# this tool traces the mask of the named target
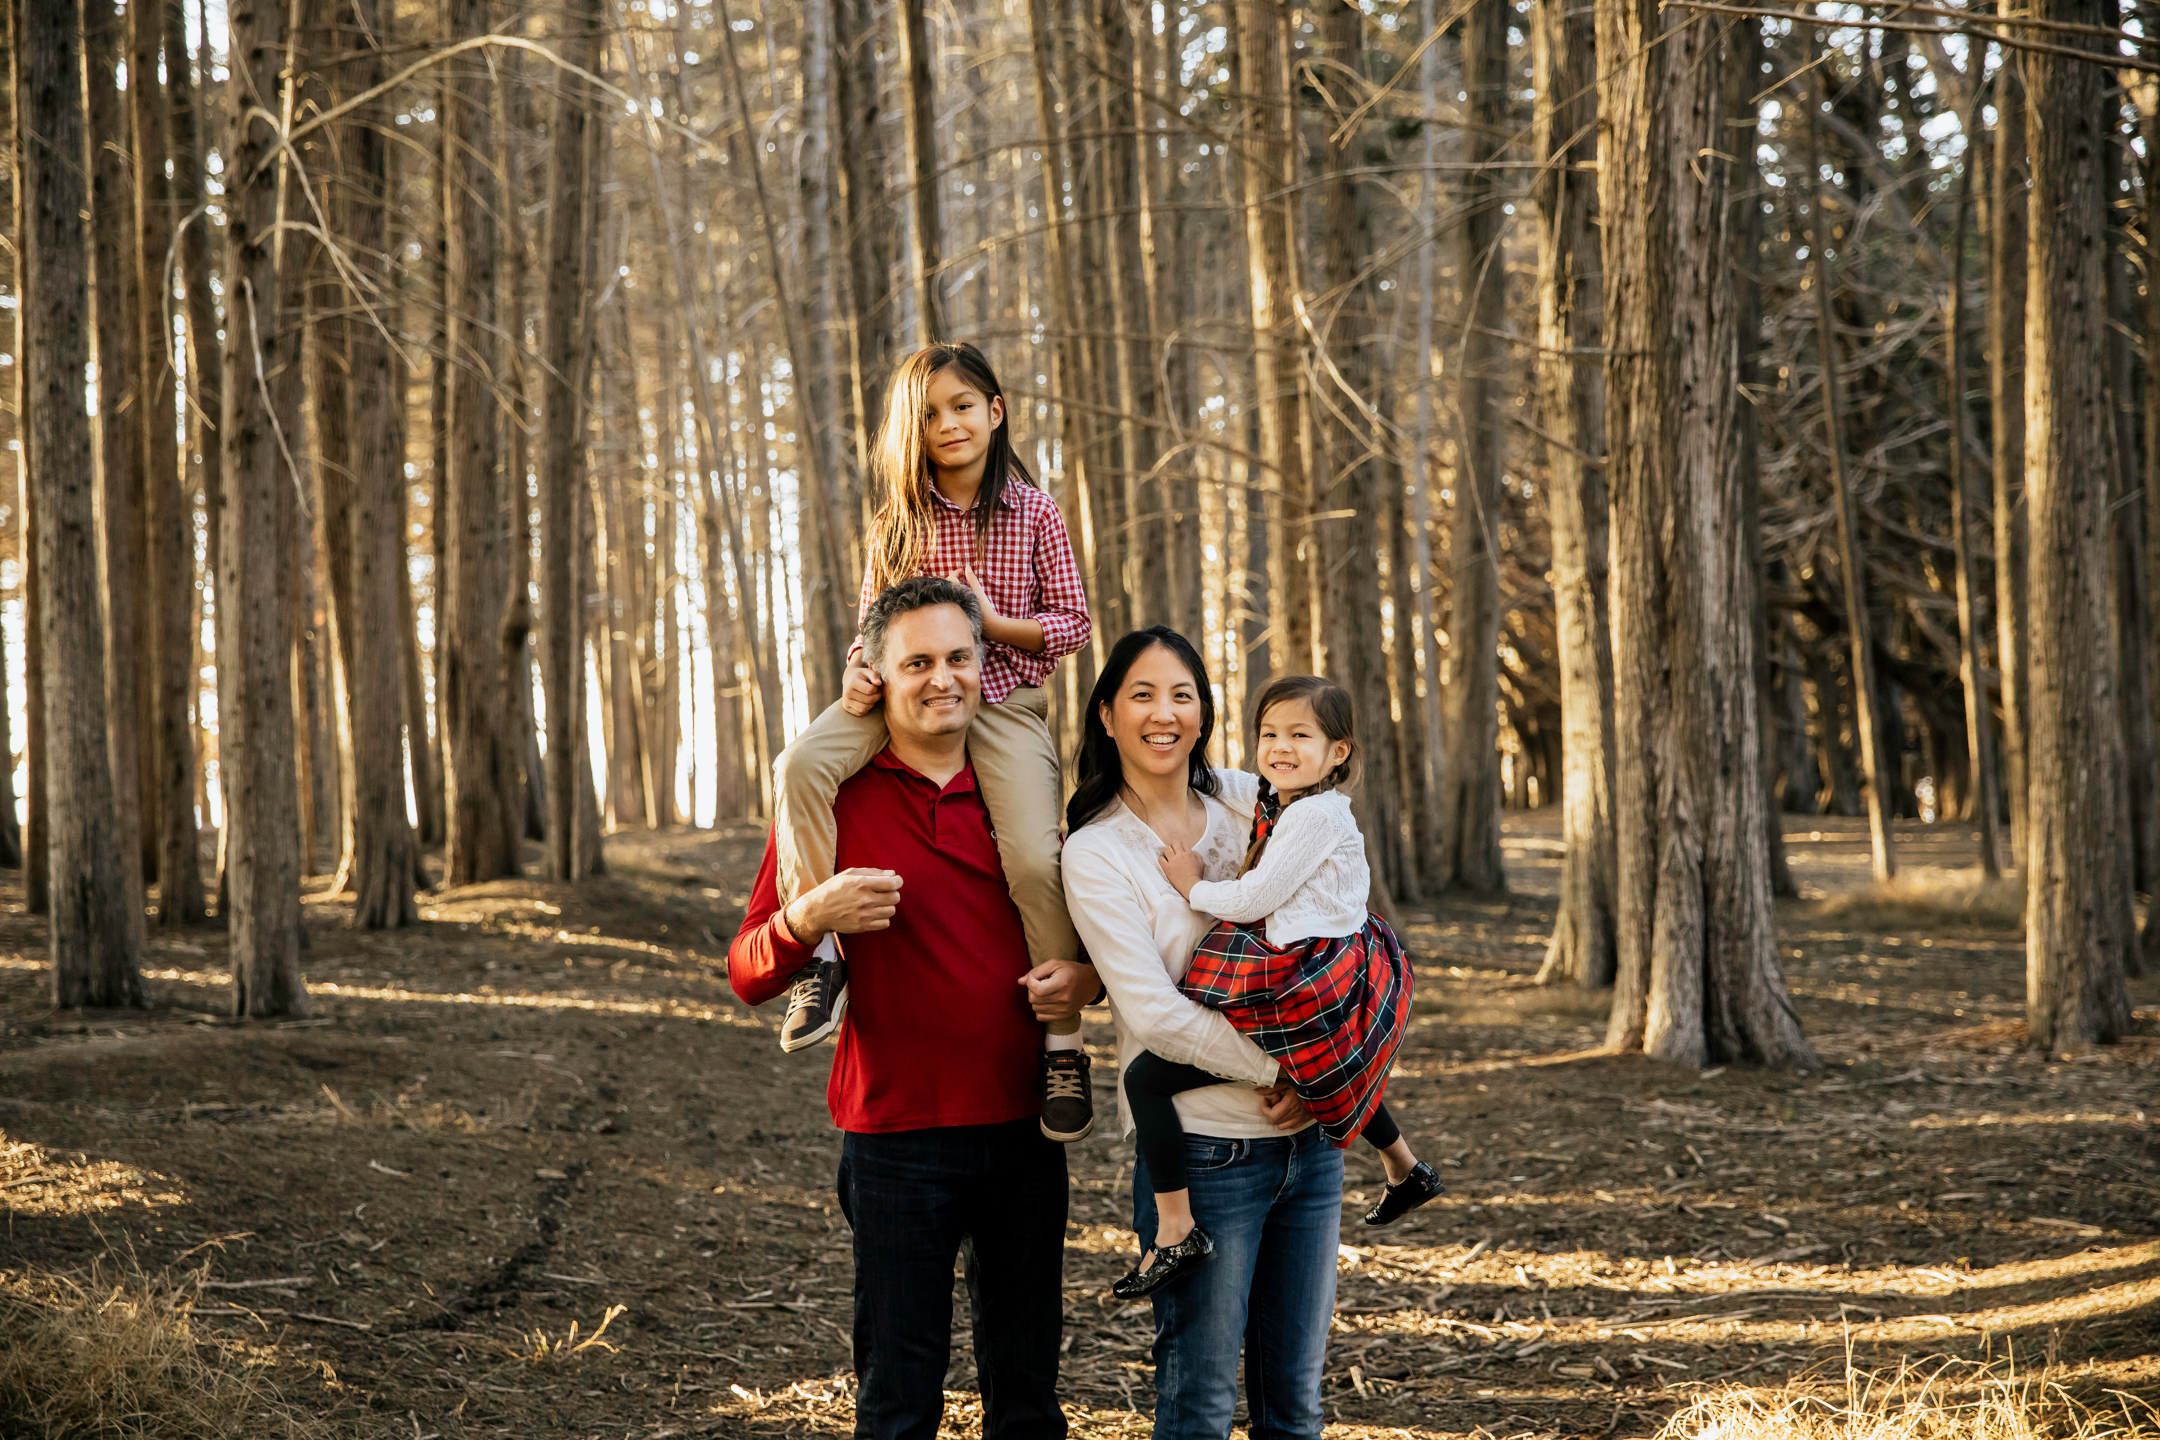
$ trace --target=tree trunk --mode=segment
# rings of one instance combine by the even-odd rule
[[[85,225],[85,123],[78,7],[30,3],[19,10],[17,132],[22,137],[24,318],[23,331],[37,520],[35,537],[44,657],[50,661],[42,694],[46,741],[52,995],[56,1008],[146,1006],[148,992],[137,967],[142,923],[135,851],[122,847],[114,822],[115,798],[134,778],[113,773],[108,749],[90,420],[84,402],[83,377],[89,362],[90,295],[84,261],[91,248]]]
[[[1414,358],[1409,381],[1414,391],[1414,415],[1409,473],[1412,575],[1415,585],[1415,624],[1423,691],[1417,698],[1415,723],[1423,729],[1427,761],[1423,804],[1411,812],[1411,844],[1424,890],[1434,894],[1446,887],[1441,838],[1446,828],[1438,808],[1444,788],[1446,759],[1442,728],[1441,660],[1438,641],[1431,497],[1435,489],[1433,443],[1433,374],[1435,266],[1440,125],[1421,126],[1422,161],[1418,183],[1417,316]],[[1421,108],[1428,115],[1437,113],[1440,102],[1440,46],[1427,45],[1420,67]],[[1422,29],[1429,36],[1437,26],[1436,0],[1420,0]]]
[[[878,6],[871,0],[812,0],[836,8],[836,17],[823,23],[828,38],[842,37],[834,66],[834,100],[838,115],[838,193],[847,253],[850,386],[858,512],[865,524],[876,502],[870,480],[870,451],[882,414],[884,387],[896,341],[897,314],[890,288],[893,235],[884,180],[885,166],[879,123]],[[1052,147],[1045,150],[1044,172],[1053,172]]]
[[[438,645],[444,658],[439,702],[448,739],[448,816],[444,884],[461,885],[519,874],[524,817],[516,740],[499,647],[510,568],[499,465],[500,439],[490,381],[498,377],[497,278],[500,238],[490,99],[477,57],[461,57],[447,88],[455,151],[447,188],[450,241],[450,290],[455,299],[449,332],[448,467],[440,523],[445,525],[444,572],[439,579]],[[484,35],[490,27],[490,0],[452,0],[451,31],[458,36]]]
[[[278,217],[277,132],[259,97],[277,97],[286,58],[282,17],[272,0],[242,0],[231,7],[233,81],[227,88],[225,292],[230,301],[222,370],[235,380],[226,389],[220,432],[224,448],[219,603],[227,615],[220,658],[220,753],[228,806],[226,848],[235,1013],[258,1016],[307,1013],[308,1004],[298,967],[301,930],[297,809],[287,567],[282,561],[281,503],[296,483],[264,377],[298,364],[302,333],[297,314],[282,313],[275,230]]]
[[[540,502],[542,669],[547,719],[547,868],[550,879],[577,880],[589,873],[592,859],[577,843],[577,773],[587,750],[583,614],[577,554],[583,535],[577,510],[585,488],[583,355],[590,323],[586,263],[589,229],[597,222],[597,170],[589,162],[593,142],[590,85],[565,73],[550,128],[549,209],[544,239],[546,284],[541,333],[541,442],[538,463]],[[590,72],[598,68],[598,0],[582,0],[564,14],[563,59]]]
[[[2027,121],[2032,157],[2026,334],[2026,467],[2030,521],[2030,701],[2027,890],[2028,1033],[2035,1049],[2058,1054],[2121,1038],[2132,1022],[2123,979],[2134,923],[2126,835],[2129,819],[2109,585],[2111,563],[2107,449],[2111,441],[2103,371],[2107,251],[2103,145],[2113,142],[2102,101],[2109,81],[2099,64],[2034,53],[2026,57]],[[2114,24],[2113,7],[2098,0],[2041,0],[2035,18],[2095,26]],[[2098,49],[2098,43],[2063,34],[2065,47]]]
[[[901,0],[898,8],[899,62],[904,84],[905,113],[902,124],[912,196],[910,270],[917,297],[917,344],[925,345],[951,337],[941,293],[943,230],[936,142],[934,72],[925,0]]]
[[[349,534],[333,540],[350,548],[349,610],[339,612],[339,637],[345,665],[353,776],[350,829],[355,929],[393,929],[416,923],[416,847],[406,808],[404,628],[409,607],[405,576],[403,375],[380,328],[392,317],[376,314],[374,296],[355,294],[353,304],[368,306],[368,314],[350,324],[346,338],[352,378],[350,431],[353,441]],[[393,191],[385,134],[388,106],[379,99],[357,110],[345,140],[351,189],[346,204],[353,255],[378,279],[377,297],[392,293],[389,265],[374,258],[387,252],[387,202]],[[357,94],[384,79],[385,55],[393,48],[394,5],[380,0],[354,0],[357,25],[348,84]],[[416,758],[426,749],[424,727],[413,739]]]
[[[168,152],[167,99],[157,79],[160,44],[165,40],[157,0],[141,0],[128,8],[131,42],[129,99],[139,159],[135,168],[136,270],[139,297],[137,407],[146,461],[145,514],[148,556],[148,679],[154,722],[149,738],[157,828],[150,840],[158,855],[159,919],[167,927],[202,919],[205,908],[194,801],[196,756],[189,712],[193,667],[193,517],[176,442],[167,253],[171,247],[172,213],[164,168]],[[183,73],[190,62],[183,46],[166,48],[169,69]]]
[[[2028,806],[2027,715],[2029,685],[2028,566],[2030,535],[2025,476],[2025,338],[2028,279],[2028,157],[2023,55],[2006,50],[1998,80],[1988,227],[1989,356],[1997,654],[2002,714],[2002,735],[2012,854],[2022,870],[2029,840]]]
[[[1287,12],[1266,0],[1232,0],[1237,64],[1231,87],[1253,110],[1242,161],[1243,217],[1247,243],[1255,376],[1254,406],[1257,413],[1268,507],[1266,545],[1272,666],[1278,673],[1310,669],[1313,663],[1312,600],[1301,555],[1308,538],[1305,482],[1299,446],[1297,355],[1291,320],[1296,289],[1297,227],[1294,114],[1286,36]]]
[[[2144,289],[2142,328],[2147,355],[2143,395],[2145,451],[2141,458],[2144,493],[2146,575],[2151,585],[2160,587],[2160,496],[2160,362],[2160,285],[2148,282]],[[2160,275],[2160,188],[2160,106],[2143,116],[2143,186],[2147,276]],[[2160,891],[2150,899],[2140,939],[2140,956],[2147,970],[2160,969]],[[2145,632],[2149,673],[2154,677],[2154,727],[2160,733],[2160,625],[2154,625]],[[2146,35],[2160,19],[2153,0],[2143,0],[2139,12]]]
[[[1616,859],[1612,806],[1615,749],[1609,583],[1609,496],[1600,457],[1605,451],[1601,368],[1574,353],[1599,349],[1600,284],[1594,247],[1596,27],[1591,15],[1557,0],[1539,0],[1533,19],[1537,219],[1539,319],[1536,383],[1538,421],[1547,434],[1547,498],[1551,513],[1553,581],[1563,719],[1561,796],[1565,842],[1555,926],[1538,979],[1603,989],[1613,980]]]
[[[2156,774],[2153,705],[2155,676],[2148,672],[2147,652],[2154,626],[2144,551],[2146,496],[2138,479],[2135,353],[2129,319],[2135,312],[2127,223],[2109,224],[2106,275],[2107,396],[2110,424],[2110,541],[2114,554],[2112,582],[2119,682],[2118,704],[2124,741],[2127,814],[2126,838],[2131,848],[2133,888],[2160,895],[2160,774]],[[2102,193],[2109,198],[2111,216],[2128,214],[2113,201],[2130,188],[2125,172],[2126,139],[2112,122],[2104,128]],[[2111,115],[2118,114],[2125,98],[2111,83],[2103,100]],[[2126,957],[2131,975],[2140,973],[2135,946]]]
[[[1599,182],[1608,359],[1607,454],[1612,491],[1617,733],[1639,738],[1617,749],[1618,968],[1608,1043],[1687,1065],[1729,1060],[1802,1065],[1812,1062],[1777,966],[1760,785],[1746,538],[1729,458],[1736,400],[1733,296],[1726,40],[1719,29],[1646,0],[1597,0],[1597,54],[1612,58],[1598,80],[1603,162]]]
[[[194,214],[203,201],[203,148],[200,119],[204,103],[196,91],[189,61],[184,0],[162,0],[167,92],[170,100],[171,214],[191,218],[179,232],[177,263],[185,293],[189,398],[187,421],[191,450],[198,466],[208,540],[203,571],[204,589],[214,595],[219,552],[222,446],[215,422],[222,412],[222,347],[218,338],[218,314],[209,281],[211,228],[204,217]],[[204,916],[207,899],[199,871],[199,824],[191,833],[191,858],[196,862],[195,905],[161,906],[160,923],[173,924]],[[199,617],[203,596],[191,595],[187,609],[191,655],[200,650]],[[191,663],[187,677],[188,699],[196,705],[198,726],[202,717],[198,696],[200,670]],[[191,735],[204,771],[210,761],[206,738]],[[186,547],[192,578],[193,540]],[[207,776],[197,782],[207,800]],[[222,626],[222,603],[212,622]],[[218,788],[223,796],[222,766]],[[198,821],[191,806],[189,820]],[[200,820],[209,818],[206,805]]]
[[[1325,147],[1323,265],[1333,302],[1314,338],[1329,384],[1329,472],[1320,476],[1316,507],[1323,512],[1347,511],[1318,536],[1327,579],[1329,673],[1349,691],[1364,722],[1363,777],[1354,798],[1383,896],[1407,889],[1400,823],[1401,790],[1394,747],[1379,740],[1393,706],[1381,615],[1380,522],[1387,512],[1390,469],[1385,462],[1381,416],[1373,403],[1375,319],[1370,265],[1373,247],[1363,188],[1351,172],[1361,164],[1363,132],[1349,124],[1348,88],[1330,88],[1337,102],[1322,110],[1331,136]],[[1331,63],[1350,75],[1364,75],[1363,12],[1349,0],[1330,0],[1321,12],[1321,36]]]
[[[1494,169],[1468,168],[1463,181],[1461,270],[1467,329],[1461,344],[1462,372],[1458,384],[1461,430],[1451,543],[1450,681],[1445,698],[1445,730],[1450,759],[1442,795],[1443,877],[1449,885],[1484,894],[1506,889],[1501,849],[1498,730],[1499,540],[1505,448],[1501,401],[1506,358],[1502,342],[1506,276],[1502,184]],[[1508,124],[1507,12],[1501,0],[1473,0],[1464,13],[1462,46],[1468,109],[1463,141],[1465,166],[1483,167],[1498,159]]]
[[[136,308],[132,193],[126,112],[116,82],[126,18],[99,6],[85,10],[87,148],[83,161],[89,177],[98,410],[97,474],[100,593],[103,615],[106,718],[113,784],[111,824],[115,843],[130,862],[131,890],[140,897],[144,866],[140,712],[143,698],[139,632],[144,452],[133,382]]]
[[[1982,873],[1988,879],[2000,878],[2001,870],[1999,827],[2000,800],[1994,756],[1992,712],[1983,685],[1983,654],[1972,538],[1973,501],[1966,478],[1967,452],[1963,314],[1964,267],[1974,171],[1981,158],[1976,152],[1961,167],[1949,286],[1945,306],[1946,411],[1950,418],[1949,464],[1960,649],[1960,672],[1967,718],[1967,747],[1973,786],[1973,811],[1978,823]],[[1962,128],[1965,135],[1979,136],[1979,89]]]

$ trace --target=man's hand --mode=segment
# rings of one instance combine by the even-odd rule
[[[1287,1131],[1300,1129],[1313,1118],[1289,1080],[1278,1080],[1274,1085],[1257,1091],[1264,1119],[1276,1128]]]
[[[813,947],[829,934],[852,934],[887,929],[897,909],[903,879],[896,871],[857,867],[841,872],[791,903],[784,912],[787,928],[800,944]]]
[[[1092,966],[1072,961],[1057,960],[1038,965],[1020,978],[1019,983],[1026,987],[1030,1005],[1036,1019],[1044,1022],[1077,1017],[1099,990],[1098,974]]]
[[[843,707],[850,715],[866,716],[881,708],[883,701],[883,682],[874,670],[852,659],[844,675],[842,702]]]
[[[1160,855],[1163,872],[1181,896],[1189,899],[1192,887],[1203,878],[1202,862],[1200,856],[1190,848],[1175,844],[1165,844]]]

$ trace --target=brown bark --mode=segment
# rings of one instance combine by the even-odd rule
[[[896,13],[905,110],[902,123],[912,206],[909,262],[917,303],[917,344],[927,344],[951,337],[940,287],[944,238],[935,128],[935,84],[925,0],[900,0]]]
[[[848,355],[857,510],[865,525],[877,500],[869,481],[870,448],[882,414],[884,387],[897,341],[898,313],[889,287],[894,247],[880,128],[879,72],[876,62],[879,7],[871,0],[812,0],[835,7],[837,13],[827,30],[839,47],[834,66],[834,99],[837,112],[837,189],[846,244]],[[1044,173],[1052,174],[1054,143],[1045,153]],[[1055,229],[1048,240],[1055,261]]]
[[[549,878],[575,881],[590,872],[592,857],[577,844],[577,774],[587,753],[583,612],[577,556],[582,534],[577,510],[584,486],[584,368],[579,364],[590,323],[586,268],[589,228],[596,223],[597,171],[590,163],[593,141],[588,84],[565,74],[550,129],[549,210],[544,240],[546,284],[541,331],[541,440],[538,468],[540,503],[542,670],[547,719],[547,863]],[[598,0],[583,0],[565,12],[561,43],[565,60],[588,71],[598,68]]]
[[[510,567],[500,476],[500,433],[489,381],[499,377],[497,270],[501,246],[490,98],[479,60],[461,56],[446,89],[452,128],[448,182],[450,290],[455,302],[449,324],[448,469],[440,523],[446,528],[437,641],[444,662],[439,700],[448,741],[448,814],[444,883],[458,885],[519,874],[524,816],[516,739],[499,646]],[[483,35],[490,27],[490,0],[455,0],[450,9],[453,35]]]
[[[186,221],[179,234],[177,262],[185,292],[189,391],[188,422],[192,452],[199,467],[208,544],[203,568],[204,594],[189,598],[189,649],[200,652],[198,613],[203,600],[215,598],[221,531],[222,446],[216,420],[222,414],[223,350],[219,341],[216,303],[209,284],[211,229],[205,217],[194,214],[203,202],[203,148],[200,119],[206,103],[195,90],[187,52],[187,23],[183,0],[164,0],[162,7],[170,109],[171,189],[174,213]],[[202,707],[198,704],[196,739],[204,773],[210,765],[209,734],[201,729]],[[212,619],[222,647],[224,608],[219,598]],[[187,682],[191,701],[196,697],[200,670],[191,667]],[[183,901],[170,918],[184,922],[191,910]],[[207,773],[197,785],[207,803]],[[220,765],[218,785],[222,809],[224,782]],[[192,910],[199,918],[208,896]],[[169,923],[165,907],[161,907],[161,922]]]
[[[56,1007],[145,1005],[149,999],[138,966],[142,920],[134,850],[121,848],[113,821],[115,793],[133,778],[114,774],[108,749],[96,531],[93,517],[92,436],[82,383],[89,356],[90,295],[85,266],[85,122],[81,41],[76,6],[32,5],[19,10],[17,115],[22,138],[24,311],[23,332],[37,508],[36,540],[46,672],[43,699],[46,742],[52,998]]]
[[[1444,698],[1444,727],[1450,758],[1441,793],[1443,880],[1474,893],[1506,889],[1500,841],[1500,759],[1498,745],[1499,538],[1505,453],[1502,401],[1506,354],[1501,341],[1505,302],[1504,216],[1500,177],[1492,169],[1470,169],[1463,178],[1460,266],[1467,313],[1459,384],[1460,430],[1451,544],[1450,678]],[[1508,125],[1506,32],[1509,14],[1501,0],[1474,0],[1465,13],[1463,36],[1464,89],[1469,99],[1462,151],[1465,165],[1476,167],[1497,159]]]
[[[224,373],[232,379],[223,398],[219,605],[226,613],[219,667],[220,757],[227,798],[226,870],[235,1013],[256,1016],[306,1013],[309,1005],[298,967],[301,930],[293,699],[287,565],[281,514],[295,485],[267,378],[298,366],[302,332],[298,315],[283,307],[275,232],[280,207],[275,124],[286,54],[282,16],[274,0],[238,0],[230,6],[232,82],[227,86],[226,225]]]
[[[1584,458],[1605,453],[1602,370],[1569,352],[1599,349],[1600,280],[1594,241],[1596,27],[1591,15],[1557,0],[1539,0],[1532,22],[1535,75],[1534,147],[1542,167],[1536,180],[1539,318],[1536,387],[1539,425],[1546,431],[1547,498],[1551,514],[1553,583],[1563,726],[1561,798],[1565,841],[1555,925],[1538,979],[1595,988],[1610,986],[1613,977],[1616,864],[1612,790],[1615,749],[1609,583],[1609,500],[1602,466]]]
[[[1608,1043],[1688,1065],[1726,1059],[1797,1065],[1812,1061],[1778,970],[1758,774],[1760,742],[1741,505],[1730,460],[1736,390],[1725,65],[1733,63],[1720,28],[1644,0],[1598,0],[1597,53],[1610,59],[1598,77],[1602,164],[1599,181],[1608,371],[1608,479],[1612,487],[1617,733],[1640,738],[1617,751],[1618,971]]]
[[[2005,778],[2013,855],[2022,869],[2028,841],[2027,717],[2029,681],[2028,568],[2030,535],[2025,476],[2025,337],[2028,279],[2028,156],[2023,56],[2006,53],[1998,81],[1988,224],[1988,354],[1991,395],[1991,474],[1995,569],[1995,610]]]
[[[154,720],[146,755],[153,777],[155,832],[148,837],[157,857],[160,924],[170,926],[201,919],[205,911],[194,800],[196,756],[189,712],[193,669],[193,517],[177,448],[170,321],[171,286],[165,260],[171,245],[172,213],[164,165],[170,151],[167,98],[157,78],[163,4],[144,0],[130,6],[130,105],[139,160],[135,168],[136,270],[139,297],[136,388],[146,464],[144,517],[147,534],[147,676]],[[167,46],[168,65],[179,73],[190,63],[183,47]]]
[[[2108,80],[2100,66],[2051,55],[2031,55],[2026,61],[2027,124],[2032,146],[2026,334],[2026,468],[2031,535],[2030,594],[2029,833],[2026,846],[2028,1030],[2033,1047],[2055,1054],[2119,1039],[2131,1026],[2122,973],[2134,939],[2125,768],[2110,601],[2108,450],[2111,443],[2104,376],[2094,359],[2104,353],[2107,246],[2103,147],[2112,142],[2102,103]],[[2041,0],[2036,18],[2099,25],[2112,23],[2112,7],[2097,0]],[[2097,48],[2099,42],[2065,38],[2069,48]]]
[[[1241,158],[1243,217],[1247,245],[1260,458],[1268,491],[1267,544],[1271,661],[1276,672],[1311,670],[1315,651],[1309,557],[1309,502],[1300,441],[1297,346],[1292,315],[1297,283],[1297,226],[1294,121],[1287,36],[1288,10],[1264,0],[1233,0],[1236,56],[1231,85],[1247,107],[1245,143]]]
[[[350,551],[349,579],[338,620],[351,739],[352,787],[350,825],[355,929],[393,929],[417,923],[415,842],[406,807],[404,625],[409,607],[405,579],[403,376],[382,329],[393,318],[386,305],[394,281],[386,261],[388,199],[392,192],[389,152],[384,137],[388,106],[377,100],[357,111],[346,138],[350,192],[345,204],[354,259],[375,281],[375,289],[351,297],[369,312],[348,326],[346,346],[352,375],[350,426],[353,444],[348,533],[331,542]],[[356,0],[349,85],[360,93],[381,82],[394,37],[395,7],[384,0]],[[424,730],[415,735],[415,755],[424,749]]]
[[[2160,356],[2160,285],[2149,282],[2144,287],[2142,325],[2147,357],[2144,390],[2144,452],[2141,462],[2144,496],[2146,574],[2151,585],[2160,586],[2160,504],[2154,500],[2160,493],[2160,368],[2153,359]],[[2143,117],[2146,274],[2160,276],[2160,195],[2160,106]],[[2150,900],[2140,939],[2140,956],[2147,969],[2160,968],[2160,892]],[[2160,625],[2151,626],[2145,634],[2149,672],[2154,678],[2154,727],[2160,732]],[[2160,17],[2153,0],[2143,0],[2139,12],[2147,35]]]
[[[1983,684],[1983,660],[1971,518],[1973,502],[1966,476],[1967,453],[1963,310],[1964,265],[1975,167],[1981,159],[1978,152],[1968,155],[1961,173],[1945,315],[1946,410],[1950,417],[1949,463],[1960,651],[1960,673],[1966,709],[1968,759],[1973,782],[1973,812],[1978,822],[1982,872],[1988,879],[1999,878],[2001,871],[1999,824],[2000,798],[1994,752],[1993,718]],[[1978,137],[1978,93],[1966,117],[1962,133]]]
[[[1383,741],[1393,704],[1381,614],[1380,526],[1392,480],[1380,415],[1373,403],[1376,371],[1372,352],[1377,330],[1369,265],[1373,246],[1363,187],[1350,172],[1361,164],[1363,132],[1348,123],[1350,86],[1334,83],[1324,91],[1333,102],[1323,110],[1330,137],[1324,152],[1323,267],[1334,303],[1315,336],[1321,371],[1331,392],[1325,407],[1332,472],[1321,476],[1316,508],[1323,512],[1349,511],[1317,535],[1328,580],[1326,599],[1330,621],[1327,672],[1349,691],[1362,722],[1362,777],[1354,797],[1383,908],[1389,895],[1418,889],[1405,863],[1400,821],[1401,790],[1394,746]],[[1331,0],[1320,12],[1322,39],[1332,65],[1353,76],[1365,73],[1363,12],[1349,0]]]
[[[105,711],[111,761],[114,842],[131,861],[132,892],[139,898],[144,866],[141,749],[142,674],[139,662],[142,566],[143,436],[135,407],[136,304],[128,123],[117,81],[126,21],[121,15],[92,6],[84,12],[87,144],[83,162],[90,179],[92,298],[98,401],[96,454],[99,534],[99,602],[103,608]]]

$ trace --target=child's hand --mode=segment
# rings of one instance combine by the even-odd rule
[[[985,619],[998,619],[1002,617],[988,593],[987,588],[971,565],[964,564],[960,570],[946,578],[965,586],[975,594]]]
[[[883,692],[881,679],[873,670],[859,663],[850,663],[844,677],[842,705],[849,714],[860,717],[869,715],[881,708]]]
[[[1192,887],[1202,879],[1202,861],[1198,854],[1188,847],[1167,843],[1162,850],[1160,858],[1163,872],[1181,896],[1189,899]]]

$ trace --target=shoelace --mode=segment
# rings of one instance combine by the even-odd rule
[[[1046,1099],[1085,1099],[1086,1094],[1078,1067],[1054,1066],[1049,1070],[1046,1082]]]
[[[790,1018],[803,1011],[820,1007],[823,1003],[823,978],[821,974],[812,973],[796,983],[791,990],[787,1014]]]

